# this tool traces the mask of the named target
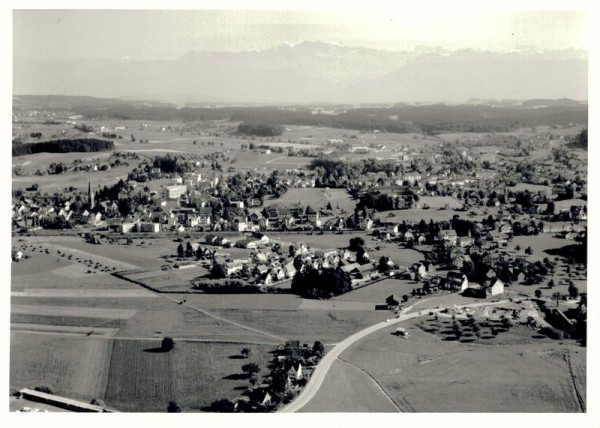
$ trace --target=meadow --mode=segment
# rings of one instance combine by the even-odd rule
[[[351,347],[342,354],[341,358],[369,373],[403,411],[432,412],[581,412],[574,391],[571,376],[563,357],[565,350],[569,352],[576,370],[585,371],[585,349],[570,342],[559,343],[546,338],[530,339],[536,332],[523,327],[512,327],[505,337],[503,332],[493,339],[467,343],[448,341],[417,328],[416,322],[408,325],[410,337],[405,340],[393,335],[393,329],[385,329],[366,338]],[[585,390],[585,378],[577,377],[581,390]],[[346,398],[341,394],[340,400]]]

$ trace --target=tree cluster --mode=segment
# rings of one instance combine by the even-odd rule
[[[313,298],[328,298],[348,292],[352,289],[350,276],[339,268],[326,268],[322,269],[310,269],[304,272],[297,272],[293,279],[291,286],[292,291],[303,296]]]

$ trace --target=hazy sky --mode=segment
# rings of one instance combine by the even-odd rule
[[[456,11],[443,10],[347,11],[248,11],[238,10],[220,11],[32,10],[15,10],[13,17],[13,55],[25,58],[58,59],[71,59],[84,57],[148,59],[170,59],[179,57],[187,51],[202,50],[227,51],[261,50],[288,42],[316,41],[335,42],[350,46],[360,46],[393,50],[410,50],[419,45],[437,46],[450,49],[467,48],[499,50],[510,50],[525,46],[541,49],[587,48],[587,18],[584,12],[555,11],[543,12],[536,11],[504,12],[484,10]]]

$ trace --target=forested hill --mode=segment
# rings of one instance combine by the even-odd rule
[[[13,144],[12,149],[12,157],[45,152],[52,153],[87,152],[95,152],[113,150],[115,144],[111,141],[88,138],[86,139],[62,139],[50,141],[24,144]]]

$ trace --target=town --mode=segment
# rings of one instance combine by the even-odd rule
[[[107,359],[96,363],[108,383],[105,387],[67,384],[40,374],[30,377],[35,360],[16,362],[11,384],[20,398],[81,411],[128,411],[147,394],[142,388],[120,383],[131,363],[139,370],[160,370],[161,363],[187,367],[187,355],[199,347],[207,347],[205,365],[220,354],[222,378],[204,378],[187,392],[205,385],[201,396],[184,392],[169,379],[141,410],[243,412],[288,411],[310,393],[316,370],[326,366],[319,362],[347,336],[374,323],[404,322],[416,315],[434,317],[395,329],[395,336],[418,343],[421,334],[472,346],[502,339],[502,332],[519,328],[521,339],[510,338],[510,344],[545,343],[553,350],[560,339],[565,353],[574,390],[570,411],[584,411],[582,379],[574,374],[585,368],[577,350],[586,342],[587,268],[587,130],[584,124],[543,125],[514,131],[425,135],[287,125],[278,127],[221,121],[178,122],[86,117],[67,107],[44,109],[35,98],[22,97],[16,105],[13,118],[12,305],[13,356],[21,349],[35,349],[32,332],[53,332],[81,346],[83,337]],[[75,148],[69,154],[54,153],[48,144],[37,152],[41,140],[58,138]],[[304,408],[319,410],[321,390]],[[237,360],[245,361],[241,374],[229,374]],[[96,342],[110,337],[111,350]],[[126,340],[131,334],[148,337],[139,341]],[[226,337],[232,345],[217,344]]]

